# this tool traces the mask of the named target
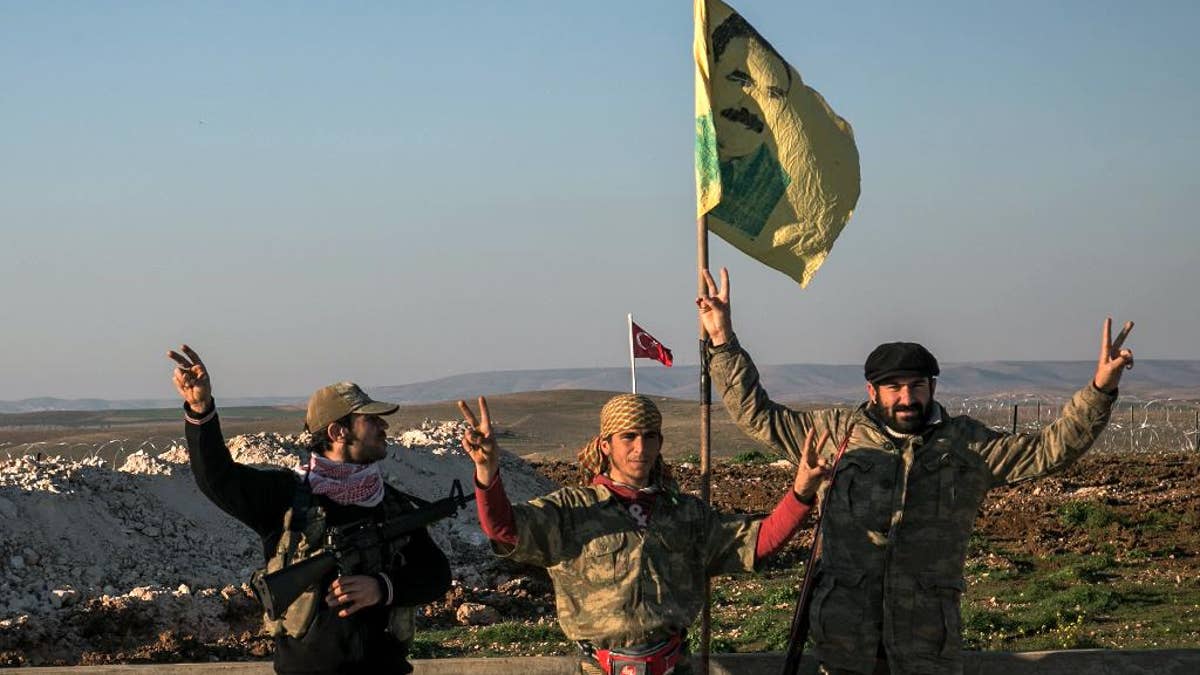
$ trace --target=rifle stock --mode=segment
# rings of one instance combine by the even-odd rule
[[[334,570],[337,565],[336,556],[330,552],[323,552],[315,556],[311,557],[272,573],[264,573],[264,569],[254,572],[251,581],[251,587],[264,609],[269,619],[276,620],[300,595]]]

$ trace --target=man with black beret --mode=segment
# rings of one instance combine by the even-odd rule
[[[747,434],[796,461],[807,433],[830,433],[830,442],[821,452],[828,457],[846,447],[823,502],[822,562],[810,614],[811,632],[823,674],[962,673],[960,605],[967,543],[979,508],[989,488],[1031,480],[1061,470],[1078,459],[1094,442],[1108,422],[1122,372],[1133,365],[1133,351],[1121,347],[1126,331],[1113,342],[1110,317],[1104,321],[1099,358],[1093,379],[1073,396],[1056,421],[1035,433],[1008,434],[967,416],[952,416],[933,398],[940,369],[934,356],[920,344],[904,342],[883,343],[868,356],[864,368],[868,400],[856,408],[796,411],[771,401],[749,356],[738,342],[731,324],[728,273],[722,268],[720,289],[706,269],[704,274],[707,290],[696,300],[709,340],[710,373],[731,415]]]

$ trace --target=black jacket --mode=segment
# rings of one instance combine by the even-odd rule
[[[292,505],[300,477],[295,472],[279,469],[262,469],[239,464],[233,460],[221,433],[218,417],[215,413],[203,424],[185,423],[191,466],[199,489],[222,510],[253,529],[263,542],[264,560],[273,555],[282,532],[284,514]],[[312,626],[303,638],[281,637],[276,639],[275,670],[280,673],[325,673],[412,672],[407,662],[408,644],[397,640],[387,633],[388,607],[378,606],[363,609],[343,619],[322,602]],[[414,532],[404,551],[403,561],[387,573],[393,584],[393,606],[414,606],[440,599],[450,587],[450,567],[445,557],[423,528]],[[328,525],[340,525],[376,515],[382,508],[340,505],[322,496],[316,496],[318,503],[324,508]],[[361,641],[366,661],[352,661],[347,658],[351,641]]]

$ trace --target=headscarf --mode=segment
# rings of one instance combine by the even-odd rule
[[[313,494],[324,495],[339,504],[373,507],[381,503],[384,495],[384,482],[378,461],[365,465],[330,460],[314,452],[310,456],[308,466],[297,468],[297,472],[306,477]]]
[[[655,431],[661,433],[662,419],[661,413],[653,401],[646,396],[635,394],[621,394],[608,400],[601,410],[600,433],[583,446],[578,453],[580,483],[584,485],[590,485],[596,475],[606,474],[609,468],[609,460],[600,449],[600,442],[618,432],[634,429]],[[669,472],[660,454],[651,473],[651,484],[661,488],[666,487],[670,479]]]

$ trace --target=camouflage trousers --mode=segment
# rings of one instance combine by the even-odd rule
[[[580,658],[580,668],[579,672],[583,675],[604,675],[602,670],[593,660],[586,658]],[[693,672],[689,661],[686,660],[679,663],[671,675],[692,675]]]

